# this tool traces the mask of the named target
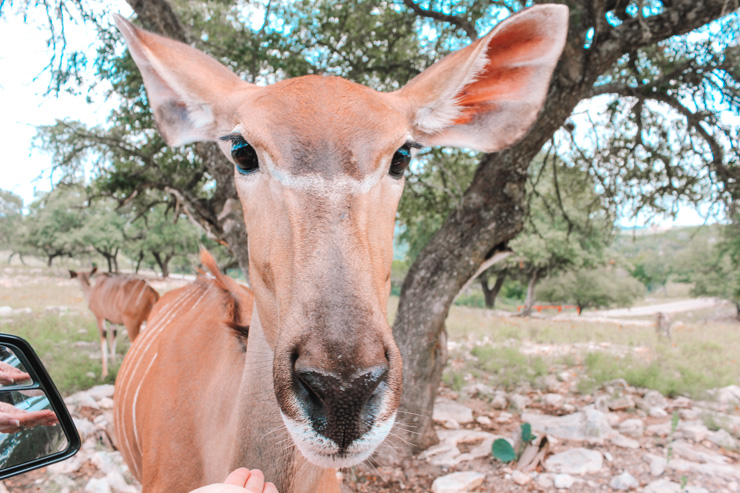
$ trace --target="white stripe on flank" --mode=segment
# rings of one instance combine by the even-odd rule
[[[120,431],[124,429],[127,398],[132,384],[142,380],[135,378],[140,365],[152,344],[176,314],[181,305],[192,298],[197,294],[198,290],[193,284],[189,289],[182,293],[182,295],[164,310],[157,319],[152,321],[152,327],[145,332],[137,339],[135,348],[136,352],[132,355],[134,359],[131,360],[131,371],[127,374],[128,379],[121,383],[125,384],[120,397],[123,406],[119,417],[119,421],[116,425]],[[128,436],[121,432],[121,436],[125,439],[125,444],[131,457],[131,446],[128,442]],[[139,352],[138,348],[142,348]]]
[[[137,297],[135,302],[134,307],[138,307],[138,305],[143,294],[146,291],[147,285],[146,283],[142,281],[140,291]]]
[[[136,391],[134,396],[132,408],[132,421],[134,433],[134,444],[139,455],[141,455],[141,449],[139,440],[138,435],[138,429],[136,419],[136,407],[140,390],[143,383],[146,377],[158,355],[158,353],[155,353],[140,380]],[[134,464],[137,470],[137,475],[141,473],[138,471],[138,467],[134,461]]]

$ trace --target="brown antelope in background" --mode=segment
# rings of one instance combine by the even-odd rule
[[[124,360],[116,384],[115,424],[120,451],[146,492],[182,492],[221,480],[236,467],[260,468],[282,493],[340,491],[334,468],[351,466],[367,459],[392,430],[401,394],[402,362],[387,320],[395,216],[410,158],[419,146],[452,145],[492,152],[513,144],[526,133],[540,111],[567,34],[568,8],[542,4],[510,17],[486,36],[434,64],[398,91],[383,94],[338,77],[305,76],[262,87],[248,84],[213,59],[188,46],[139,29],[120,17],[116,19],[143,77],[159,130],[170,145],[215,140],[235,166],[235,182],[242,205],[249,238],[250,278],[254,292],[254,312],[250,292],[219,272],[207,257],[205,261],[214,277],[164,295],[149,319],[147,331],[136,341]]]
[[[135,340],[140,330],[142,323],[146,320],[154,305],[159,300],[159,294],[145,281],[139,278],[129,276],[102,274],[97,276],[94,286],[89,279],[96,273],[98,267],[93,267],[90,273],[69,271],[71,278],[77,278],[88,306],[95,316],[99,330],[102,358],[102,378],[108,376],[106,337],[110,345],[111,359],[115,358],[117,329],[113,327],[109,333],[107,328],[106,321],[113,324],[124,325],[126,329],[131,343]]]

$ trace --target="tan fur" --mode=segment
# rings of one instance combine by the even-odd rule
[[[79,283],[89,307],[96,319],[100,334],[102,358],[102,378],[108,375],[106,338],[111,346],[111,358],[115,357],[115,349],[116,329],[111,329],[110,334],[106,327],[106,321],[115,324],[125,326],[129,339],[133,342],[138,336],[142,323],[146,320],[155,304],[159,299],[159,294],[144,280],[136,277],[101,274],[96,277],[93,285],[90,280],[90,274],[79,272],[70,271],[71,276],[78,279]]]
[[[369,456],[390,432],[401,399],[402,363],[387,318],[395,216],[404,181],[389,170],[396,150],[435,144],[458,145],[486,151],[498,150],[524,135],[538,114],[567,32],[567,7],[539,5],[512,17],[476,43],[440,61],[397,92],[384,94],[336,77],[305,76],[262,87],[247,84],[205,54],[185,45],[142,31],[120,17],[116,21],[143,76],[157,126],[170,146],[199,141],[216,141],[230,160],[232,143],[248,142],[258,157],[259,169],[234,176],[249,238],[249,273],[254,294],[219,272],[211,257],[201,257],[212,277],[165,295],[148,319],[148,329],[134,344],[123,363],[116,386],[115,423],[121,453],[146,492],[181,492],[219,481],[236,467],[260,468],[282,493],[340,492],[333,467],[355,465]]]

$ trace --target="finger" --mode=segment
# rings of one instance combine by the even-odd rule
[[[0,374],[0,384],[3,385],[12,385],[14,382],[13,378],[8,375],[6,375]]]
[[[264,491],[263,493],[279,493],[276,487],[273,483],[269,482],[265,484]]]
[[[251,473],[247,482],[244,486],[246,490],[252,493],[263,493],[264,485],[264,475],[261,470],[255,469],[250,471]]]
[[[247,482],[249,478],[251,473],[249,469],[245,468],[239,468],[228,475],[223,484],[233,485],[237,486],[244,487]]]

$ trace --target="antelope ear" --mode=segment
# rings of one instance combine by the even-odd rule
[[[69,269],[70,278],[76,278],[77,276],[77,272],[70,270]]]
[[[487,152],[493,152],[510,146],[524,136],[536,119],[545,99],[552,74],[563,49],[568,31],[568,8],[563,5],[538,5],[517,13],[496,26],[490,33],[465,48],[449,55],[422,72],[398,92],[409,102],[414,116],[414,139],[426,145],[445,145],[470,148]]]
[[[187,45],[138,28],[119,15],[114,15],[115,21],[125,40],[132,56],[142,75],[157,126],[167,144],[176,146],[198,141],[216,140],[218,130],[231,130],[232,122],[224,123],[227,127],[218,128],[220,119],[228,114],[225,102],[235,92],[253,87],[214,59]]]
[[[89,276],[93,276],[97,271],[98,270],[97,266],[93,266],[93,267],[89,275]]]

